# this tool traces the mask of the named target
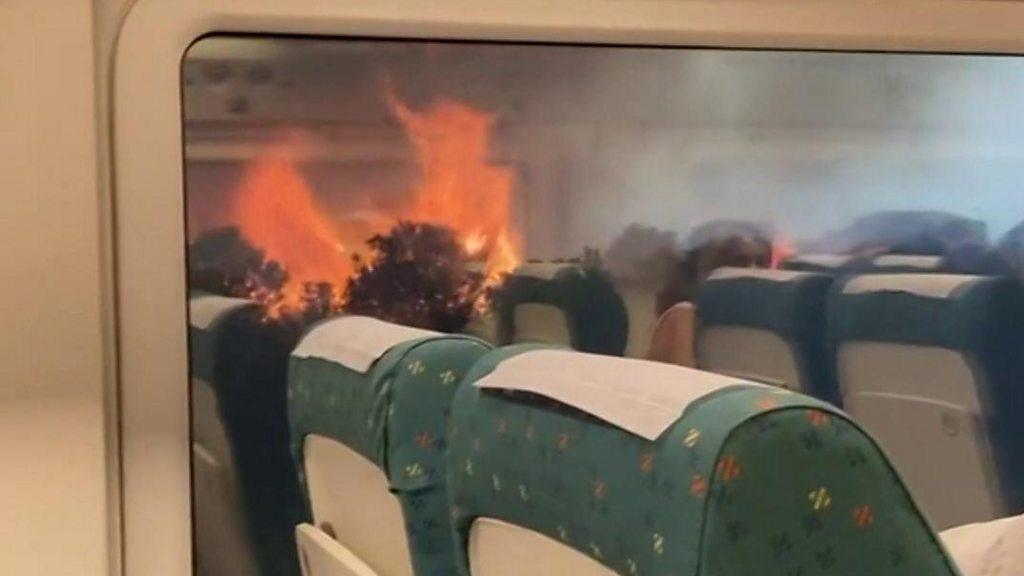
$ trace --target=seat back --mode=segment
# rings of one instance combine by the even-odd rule
[[[450,574],[453,565],[442,452],[446,443],[446,418],[454,389],[476,359],[491,348],[475,338],[446,335],[387,323],[366,317],[347,316],[320,323],[308,332],[292,354],[288,396],[294,455],[307,496],[311,525],[304,529],[333,540],[379,576]],[[308,576],[345,573],[332,554],[320,550],[318,559],[334,566],[324,573],[317,572],[313,560],[307,562]],[[309,546],[324,539],[318,537],[305,543]]]
[[[698,330],[696,341],[696,357],[699,368],[754,380],[809,394],[836,403],[838,395],[829,365],[824,326],[826,299],[833,277],[817,273],[782,270],[723,268],[716,271],[699,287],[697,300]]]
[[[400,504],[390,490],[390,483],[384,473],[375,463],[338,441],[322,434],[309,434],[305,437],[303,450],[305,477],[314,525],[320,532],[349,549],[361,560],[381,574],[394,575],[413,575],[408,538]],[[306,576],[325,576],[321,572],[313,571]]]
[[[189,324],[191,357],[191,445],[196,566],[197,576],[215,576],[223,574],[242,576],[258,576],[257,558],[247,519],[234,453],[222,418],[215,384],[217,368],[217,347],[222,335],[220,325],[226,318],[253,305],[249,300],[208,295],[197,295],[189,299]]]
[[[477,361],[453,401],[448,465],[452,510],[463,572],[477,576],[520,574],[571,574],[605,576],[611,574],[740,575],[816,573],[826,569],[838,574],[956,574],[900,481],[874,442],[842,414],[823,402],[784,390],[711,373],[659,363],[516,345],[495,351]]]
[[[572,335],[570,331],[570,322],[563,310],[555,305],[528,302],[519,304],[515,307],[513,321],[515,326],[514,335],[510,338],[510,343],[542,343],[572,347]]]
[[[236,478],[230,463],[226,464],[205,449],[202,444],[192,443],[192,453],[193,502],[196,575],[201,576],[236,575],[241,576],[256,576],[260,573],[257,568],[253,544],[246,525],[244,511]]]
[[[580,576],[616,576],[614,572],[591,557],[553,538],[536,531],[490,518],[482,518],[473,522],[469,532],[468,551],[470,574],[490,576],[519,576],[523,574],[562,574]]]
[[[584,351],[622,356],[626,349],[629,335],[629,319],[625,304],[608,277],[600,272],[586,269],[574,264],[530,264],[519,269],[505,281],[495,296],[498,342],[502,344],[537,342],[567,346]]]
[[[1024,364],[1016,358],[1024,342],[1024,291],[1014,280],[939,274],[870,274],[849,279],[835,288],[829,307],[829,332],[834,345],[838,380],[846,410],[876,435],[894,460],[933,523],[941,528],[999,517],[1021,506],[1021,437],[1019,420]]]
[[[299,552],[300,563],[303,576],[379,576],[371,569],[354,554],[329,535],[309,524],[303,523],[296,528],[296,540]]]

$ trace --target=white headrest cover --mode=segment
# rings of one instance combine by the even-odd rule
[[[733,385],[761,386],[747,381],[693,369],[654,362],[583,353],[565,350],[535,350],[515,356],[499,364],[493,372],[475,382],[479,388],[525,391],[544,396],[585,412],[648,440],[655,440],[678,419],[690,403],[712,392]]]
[[[790,262],[796,262],[810,264],[825,267],[838,268],[850,262],[854,257],[850,255],[834,254],[800,254],[789,259]]]
[[[1016,576],[1024,565],[1024,548],[1021,544],[1024,540],[1024,516],[1016,516],[992,521],[961,526],[941,532],[941,537],[954,559],[965,576]]]
[[[708,277],[708,281],[733,279],[744,278],[750,278],[781,282],[787,282],[813,275],[811,272],[758,268],[748,268],[726,267],[717,269]]]
[[[563,263],[527,263],[520,266],[514,270],[513,275],[523,277],[531,277],[546,280],[552,280],[558,272],[574,265]]]
[[[894,291],[934,298],[947,298],[957,289],[967,284],[980,280],[979,276],[948,274],[868,274],[853,278],[843,288],[843,294],[856,294],[887,291]]]
[[[189,322],[191,326],[206,331],[222,315],[232,310],[255,304],[252,300],[214,295],[204,295],[189,299]]]
[[[877,256],[873,261],[874,266],[887,267],[904,267],[920,269],[924,270],[937,268],[941,266],[943,258],[939,256],[915,255],[891,254]]]
[[[308,332],[292,353],[292,357],[305,358],[318,358],[335,362],[357,372],[364,373],[369,370],[373,363],[394,346],[407,341],[441,335],[436,332],[385,322],[371,317],[354,315],[341,317],[323,322]]]

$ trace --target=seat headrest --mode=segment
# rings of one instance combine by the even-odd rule
[[[542,267],[535,275],[512,274],[495,292],[494,300],[497,313],[498,341],[503,344],[516,343],[515,308],[523,304],[547,304],[561,309],[565,315],[573,348],[581,351],[622,356],[627,347],[629,334],[629,317],[624,301],[609,277],[602,271],[586,269],[574,264],[530,264]]]
[[[527,277],[545,280],[551,280],[561,272],[567,269],[575,269],[579,267],[575,264],[567,263],[537,262],[529,262],[518,266],[511,275],[519,277]]]
[[[862,257],[856,255],[842,254],[826,254],[806,253],[793,255],[782,262],[781,267],[788,270],[796,270],[835,274],[843,273],[864,266],[864,261]]]
[[[698,289],[697,308],[701,326],[732,325],[770,330],[789,340],[809,338],[821,338],[822,322],[826,297],[833,280],[829,275],[804,271],[734,268],[723,268],[714,272]]]
[[[761,386],[754,383],[721,375],[668,364],[581,353],[558,349],[533,349],[511,357],[496,365],[492,371],[474,382],[478,388],[527,392],[548,398],[591,415],[631,433],[650,440],[658,438],[695,400],[730,386]],[[637,386],[635,382],[643,382],[644,386]]]
[[[906,272],[923,271],[940,271],[944,266],[944,260],[943,256],[923,255],[891,254],[882,254],[871,260],[871,268],[875,270],[902,271]]]
[[[1017,280],[1009,278],[946,274],[868,274],[849,278],[836,286],[830,298],[829,311],[829,333],[835,341],[853,340],[886,341],[975,351],[1000,345],[1000,340],[1008,346],[1019,340],[1019,321],[1024,313],[1024,288]]]
[[[235,298],[216,295],[205,294],[192,297],[188,300],[189,314],[189,326],[201,330],[210,330],[214,324],[232,311],[257,305],[254,301],[241,298]]]
[[[297,358],[318,358],[337,363],[357,372],[364,373],[385,353],[396,345],[408,341],[440,336],[441,333],[385,322],[372,317],[353,315],[331,319],[318,324],[308,331],[291,355]]]

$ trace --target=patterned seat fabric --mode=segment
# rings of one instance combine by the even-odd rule
[[[524,270],[509,277],[495,295],[498,342],[504,345],[523,341],[517,333],[516,307],[527,304],[549,305],[562,311],[568,330],[570,342],[545,342],[549,344],[564,344],[581,351],[621,356],[625,353],[629,332],[629,318],[625,304],[608,277],[601,272],[568,264],[555,267],[545,265],[540,273]]]
[[[535,353],[536,348],[512,347],[490,353],[474,367],[454,400],[448,467],[455,529],[460,537],[460,574],[469,574],[468,538],[475,519],[495,519],[541,533],[587,555],[623,576],[874,575],[953,575],[958,574],[892,468],[874,442],[840,412],[822,402],[784,390],[723,378],[723,386],[691,402],[670,426],[653,441],[626,431],[575,408],[536,395],[480,388],[477,384],[506,362]],[[675,367],[664,367],[677,375],[680,388],[709,377],[706,373]],[[642,361],[611,359],[643,372]],[[577,355],[573,364],[589,362],[587,355]],[[631,384],[641,389],[646,383],[640,378]],[[533,372],[538,384],[547,376]]]
[[[414,572],[419,576],[449,576],[454,572],[453,548],[449,520],[443,456],[446,445],[446,424],[452,396],[459,382],[478,358],[491,349],[488,344],[467,336],[438,335],[401,342],[388,349],[364,371],[325,357],[292,355],[289,377],[289,416],[292,433],[292,452],[304,486],[304,439],[313,433],[335,440],[357,452],[382,470],[402,508]]]
[[[839,398],[830,365],[825,336],[825,304],[832,281],[832,276],[807,272],[757,269],[721,268],[714,273],[700,287],[697,300],[698,323],[697,350],[698,367],[708,370],[727,373],[779,385],[838,404]]]
[[[197,295],[190,299],[190,370],[195,385],[208,385],[216,399],[216,415],[230,449],[230,462],[220,462],[220,466],[235,467],[230,473],[237,479],[246,532],[242,537],[250,541],[259,573],[269,576],[298,574],[298,564],[293,537],[294,526],[301,516],[301,497],[291,460],[285,396],[288,355],[299,335],[295,330],[266,323],[260,310],[246,301],[209,295]],[[198,437],[209,425],[196,419],[193,424]],[[204,510],[197,510],[197,522],[204,522]],[[205,413],[197,405],[194,416]],[[197,525],[197,532],[209,528]]]

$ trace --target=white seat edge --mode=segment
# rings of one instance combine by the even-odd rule
[[[296,525],[295,536],[303,576],[379,576],[371,569],[357,556],[344,546],[317,528],[307,523]]]

